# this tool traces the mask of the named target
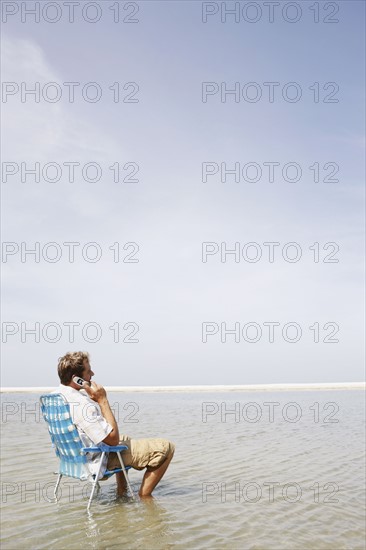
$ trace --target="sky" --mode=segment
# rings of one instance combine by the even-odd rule
[[[96,382],[107,385],[172,385],[355,382],[364,380],[364,53],[364,2],[280,2],[276,5],[260,2],[237,2],[236,14],[224,13],[235,8],[235,2],[163,1],[118,2],[102,1],[76,4],[72,23],[66,2],[39,3],[39,21],[25,10],[34,8],[35,2],[2,2],[2,373],[1,386],[57,386],[57,362],[67,351],[89,351]],[[39,178],[30,172],[38,166]]]

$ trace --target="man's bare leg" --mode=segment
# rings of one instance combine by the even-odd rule
[[[118,472],[116,473],[117,491],[117,495],[119,496],[123,496],[126,494],[127,490],[127,485],[125,477],[123,473],[124,472]]]
[[[146,470],[141,485],[139,492],[139,497],[151,497],[152,492],[162,478],[166,471],[174,455],[174,451],[169,455],[168,455],[165,461],[156,469],[151,471]]]

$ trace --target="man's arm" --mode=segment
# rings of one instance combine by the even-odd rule
[[[111,446],[118,445],[119,441],[119,431],[117,423],[109,403],[105,389],[101,386],[96,384],[95,382],[91,382],[91,387],[86,384],[83,387],[83,388],[93,400],[97,402],[100,407],[102,415],[105,419],[112,427],[112,431],[108,435],[102,442],[106,444]]]

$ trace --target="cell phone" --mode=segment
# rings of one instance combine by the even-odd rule
[[[86,381],[85,381],[80,377],[74,376],[72,379],[73,382],[77,385],[82,387]]]

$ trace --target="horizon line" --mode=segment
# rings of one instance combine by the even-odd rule
[[[219,392],[230,391],[267,391],[276,390],[280,391],[299,390],[319,390],[323,389],[327,390],[346,389],[366,389],[366,382],[327,382],[323,383],[285,383],[263,384],[237,385],[198,385],[154,386],[104,386],[106,391],[113,392],[173,392],[204,392],[215,391]],[[52,391],[56,389],[55,386],[38,386],[36,387],[0,387],[0,393],[10,393],[23,392],[34,393]]]

